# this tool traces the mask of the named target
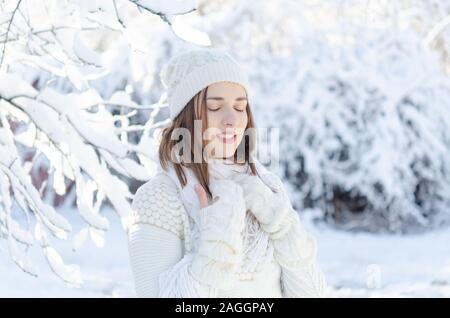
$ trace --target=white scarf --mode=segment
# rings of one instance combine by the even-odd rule
[[[198,180],[190,169],[184,169],[186,176],[187,183],[185,187],[182,187],[180,182],[172,165],[170,163],[169,168],[167,173],[177,185],[180,191],[182,201],[190,218],[194,221],[191,227],[191,240],[192,246],[186,246],[187,252],[192,251],[197,251],[199,240],[199,229],[197,225],[199,224],[198,213],[200,207],[198,197],[195,191],[194,187]],[[234,174],[246,173],[250,174],[251,170],[248,164],[242,165],[235,164],[230,160],[217,160],[208,164],[208,168],[211,179],[232,179]],[[272,189],[276,190],[270,182],[270,178],[265,177],[272,173],[260,163],[257,159],[253,158],[257,172],[263,182]],[[262,236],[254,239],[255,246],[247,246],[248,249],[252,249],[251,253],[256,257],[262,257],[263,250],[267,245],[268,237],[264,243]],[[260,234],[265,234],[258,230],[254,218],[252,214],[248,213],[246,222],[250,222],[250,228],[247,227],[246,236],[254,236]],[[253,264],[257,261],[254,257],[249,257]],[[157,170],[162,171],[160,165]],[[250,239],[250,237],[246,237],[245,239]]]
[[[167,286],[164,291],[161,291],[160,296],[165,297],[170,297],[171,291],[167,284],[173,286],[181,284],[176,282],[174,276],[177,271],[186,271],[186,265],[198,249],[200,236],[198,212],[200,208],[199,200],[194,188],[195,184],[199,183],[191,169],[183,169],[186,176],[187,183],[185,187],[182,186],[171,163],[169,163],[168,171],[163,170],[158,161],[158,172],[162,172],[168,175],[173,180],[180,190],[181,199],[189,217],[190,229],[190,239],[185,237],[185,257],[172,269],[163,274],[161,278],[160,285]],[[249,261],[241,268],[241,272],[248,272],[254,269],[259,263],[267,261],[266,256],[269,260],[273,254],[273,247],[266,233],[260,229],[258,222],[251,212],[246,214],[246,225],[244,235],[244,255],[247,255]],[[216,160],[213,162],[208,163],[209,176],[213,179],[232,179],[234,175],[244,173],[250,174],[251,170],[248,164],[242,165],[235,164],[230,160]],[[266,185],[274,191],[278,191],[270,179],[271,172],[260,163],[256,158],[252,158],[256,168],[257,174]],[[195,288],[190,282],[184,281],[182,284],[191,294]],[[178,296],[182,297],[182,292]]]

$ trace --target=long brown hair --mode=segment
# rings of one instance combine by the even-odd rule
[[[172,139],[175,133],[177,128],[185,128],[190,132],[191,140],[191,145],[197,145],[198,143],[194,142],[194,120],[201,120],[202,126],[201,137],[208,126],[206,110],[206,99],[208,86],[195,95],[191,99],[176,118],[167,127],[162,130],[161,141],[159,147],[159,160],[162,168],[167,171],[168,162],[172,162],[178,178],[183,187],[187,184],[187,179],[182,167],[190,168],[210,197],[211,197],[211,192],[209,188],[209,179],[208,164],[204,161],[203,154],[203,150],[207,144],[202,136],[202,149],[195,149],[195,147],[186,147],[182,136],[177,139]],[[234,162],[238,164],[237,160],[238,150],[245,147],[245,161],[241,164],[248,164],[253,174],[256,174],[256,168],[254,163],[250,161],[250,155],[255,149],[256,137],[254,133],[254,129],[246,130],[249,128],[255,128],[254,121],[248,101],[246,109],[248,120],[244,135],[234,154]],[[177,145],[181,141],[183,153],[186,149],[190,149],[190,162],[173,162],[171,156],[173,147]],[[195,152],[201,156],[201,162],[194,162]]]

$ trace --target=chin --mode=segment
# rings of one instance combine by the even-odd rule
[[[220,153],[215,155],[215,158],[228,158],[233,157],[234,153],[235,152],[230,152],[232,153]]]
[[[221,151],[219,152],[215,152],[214,157],[217,158],[229,158],[233,156],[234,156],[235,153],[237,148],[235,148],[231,150],[226,152]]]

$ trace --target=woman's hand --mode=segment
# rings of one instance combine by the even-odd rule
[[[202,184],[196,184],[195,189],[197,195],[200,203],[200,207],[201,209],[207,206],[208,206],[208,200],[206,192],[202,186],[200,185]]]
[[[270,188],[266,186],[258,176],[243,174],[234,176],[234,181],[241,185],[247,210],[249,210],[254,214],[258,221],[265,224],[270,222],[273,217],[274,212],[266,205],[271,201],[274,194]]]
[[[209,186],[212,196],[212,202],[209,204],[205,189],[201,185],[197,184],[195,188],[200,204],[199,215],[201,232],[204,239],[217,240],[222,240],[226,242],[236,250],[241,250],[241,238],[234,233],[240,233],[244,230],[246,209],[242,187],[232,180],[228,179],[210,180]]]
[[[194,186],[199,200],[200,206],[198,213],[199,220],[200,238],[197,251],[192,262],[190,269],[191,273],[195,279],[209,285],[224,289],[228,289],[232,288],[235,282],[235,273],[243,257],[243,241],[242,234],[245,224],[245,215],[246,209],[243,195],[243,191],[240,185],[228,179],[223,179],[219,180],[211,180],[209,186],[212,196],[212,201],[209,205],[205,189],[200,185]]]
[[[280,180],[277,176],[270,174],[264,175],[264,180],[269,183],[271,187],[273,187],[275,191],[270,188],[263,182],[259,176],[244,174],[234,176],[232,179],[242,187],[246,208],[251,211],[260,223],[262,228],[271,235],[271,238],[280,237],[289,230],[289,222],[287,222],[287,216],[292,210],[292,206],[289,198]]]

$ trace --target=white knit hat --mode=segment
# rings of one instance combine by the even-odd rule
[[[242,85],[246,90],[249,96],[249,83],[247,75],[241,67],[231,55],[224,51],[218,49],[208,48],[201,48],[184,51],[171,58],[161,71],[160,76],[162,82],[167,91],[167,95],[170,112],[170,119],[175,119],[192,97],[204,88],[213,83],[223,81],[233,82]]]

